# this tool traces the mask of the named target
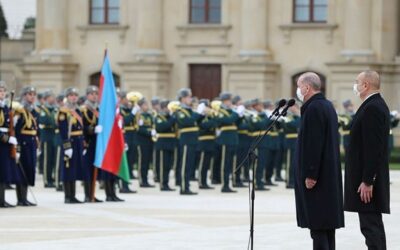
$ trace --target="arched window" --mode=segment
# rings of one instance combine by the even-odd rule
[[[297,83],[298,78],[305,72],[301,72],[292,76],[292,97],[296,97]],[[314,72],[320,77],[321,81],[321,91],[325,96],[326,94],[326,77],[323,75],[317,72]]]
[[[90,76],[89,83],[90,85],[99,86],[100,82],[100,80],[101,72],[97,72],[91,75]],[[120,76],[114,73],[113,74],[115,85],[116,87],[120,87]]]
[[[323,22],[323,23],[327,21],[327,18],[328,0],[293,0],[293,22],[308,23],[319,23]]]
[[[119,12],[120,6],[119,0],[89,0],[90,2],[90,21],[89,19],[90,24],[118,24],[119,22],[120,10]]]

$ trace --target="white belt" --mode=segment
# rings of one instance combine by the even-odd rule
[[[10,130],[7,128],[1,127],[0,130],[0,132],[6,133]]]

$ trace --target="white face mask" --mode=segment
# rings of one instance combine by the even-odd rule
[[[358,84],[354,84],[353,87],[353,91],[356,96],[360,97],[360,93],[361,94],[359,90],[358,89]]]
[[[298,98],[300,101],[304,102],[304,96],[301,92],[301,89],[299,88],[297,88],[296,94]]]

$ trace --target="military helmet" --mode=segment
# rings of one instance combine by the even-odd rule
[[[118,93],[117,91],[117,95],[122,99],[127,97],[127,92],[122,90],[121,89]]]
[[[70,95],[75,95],[79,96],[79,92],[77,88],[71,87],[70,87],[66,89],[65,92],[65,97],[68,97]]]
[[[36,95],[36,89],[32,86],[27,86],[23,88],[21,92],[22,97],[23,96],[29,93],[35,93]]]
[[[352,103],[350,99],[347,100],[342,103],[342,104],[344,108],[346,108],[352,105]]]
[[[231,100],[232,98],[232,94],[228,92],[224,92],[220,93],[219,97],[221,101]]]
[[[46,99],[46,98],[51,96],[55,96],[52,90],[47,90],[43,92],[43,98]]]
[[[93,93],[97,93],[99,92],[99,88],[97,86],[91,85],[87,87],[86,90],[86,95]]]
[[[160,101],[160,105],[161,109],[167,108],[170,102],[169,100],[164,99]]]
[[[159,105],[161,100],[160,99],[159,97],[153,97],[151,100],[151,104],[152,106]]]
[[[200,104],[204,103],[207,107],[208,106],[210,105],[210,103],[209,99],[200,99],[199,101],[199,105]]]
[[[6,90],[7,90],[7,87],[6,82],[1,80],[0,83],[0,88],[2,88]]]
[[[177,97],[179,101],[182,98],[184,98],[192,95],[192,92],[190,88],[180,88],[182,89],[178,90]]]
[[[237,95],[232,98],[232,102],[235,106],[237,103],[240,103],[238,102],[242,100],[240,96],[238,95]]]

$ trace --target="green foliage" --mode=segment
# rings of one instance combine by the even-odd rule
[[[0,36],[3,37],[8,37],[7,28],[7,21],[6,21],[2,7],[1,3],[0,6]]]
[[[35,24],[36,20],[34,17],[28,17],[25,22],[24,25],[24,30],[31,29],[35,28]]]

